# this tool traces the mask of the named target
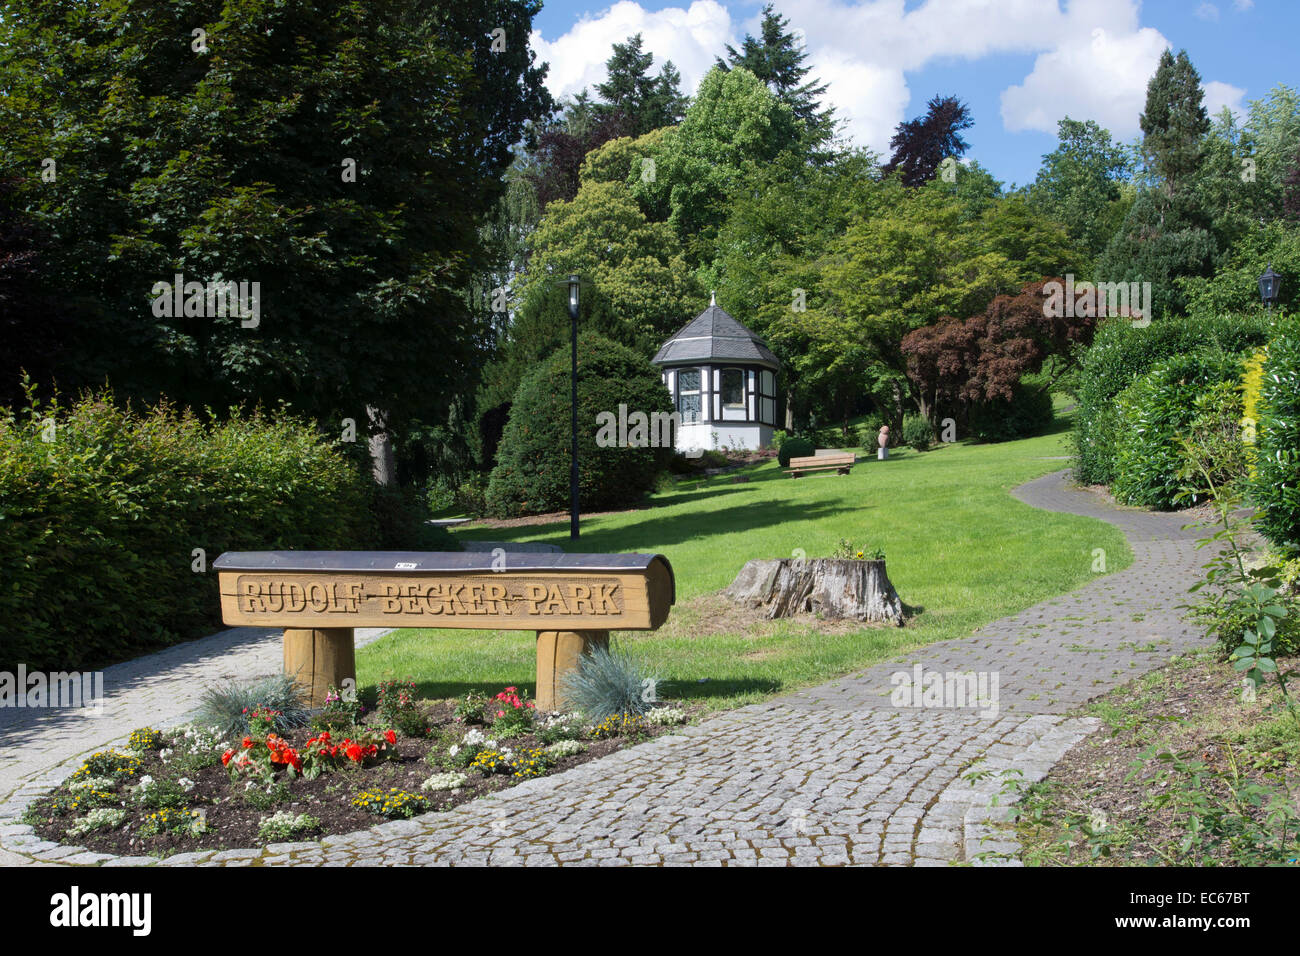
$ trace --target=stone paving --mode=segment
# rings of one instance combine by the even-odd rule
[[[1091,493],[1072,488],[1061,471],[1015,489],[1015,496],[1036,507],[1100,518],[1122,528],[1135,554],[1132,567],[983,627],[969,638],[930,645],[899,659],[823,685],[723,713],[654,741],[441,813],[313,842],[173,857],[157,865],[691,865],[1014,864],[1018,847],[993,825],[1009,812],[996,795],[1010,771],[1023,783],[1040,779],[1067,749],[1097,726],[1096,720],[1065,718],[1065,711],[1206,641],[1180,620],[1178,609],[1205,558],[1192,547],[1199,532],[1182,530],[1186,517],[1114,508]],[[176,692],[216,677],[275,672],[279,639],[245,629],[205,641],[202,655],[179,647],[126,665],[114,679],[125,688],[108,723],[61,727],[37,755],[21,743],[19,773],[0,766],[0,781],[19,785],[0,815],[0,861],[84,864],[155,865],[152,859],[114,859],[42,842],[14,819],[28,799],[68,773],[88,741],[123,737],[147,715],[156,726],[188,709]],[[924,673],[980,673],[998,680],[996,700],[963,707],[894,706],[891,678],[918,665]],[[0,724],[0,741],[22,732]]]

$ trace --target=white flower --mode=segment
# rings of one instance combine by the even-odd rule
[[[184,792],[190,792],[195,786],[195,782],[186,777],[182,777],[177,780],[177,783]]]
[[[468,778],[462,773],[449,772],[445,773],[434,774],[421,784],[421,789],[428,791],[457,790],[464,786]]]
[[[141,792],[143,792],[150,788],[154,783],[154,779],[149,775],[145,775],[140,778],[138,787]]]
[[[460,749],[460,745],[452,745],[448,751],[450,756],[454,756],[458,753]]]
[[[174,753],[174,750],[170,748],[163,748],[159,753],[160,760],[165,763],[168,762],[171,757]]]

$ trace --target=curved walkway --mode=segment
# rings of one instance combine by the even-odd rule
[[[699,724],[555,776],[529,781],[490,799],[475,801],[452,810],[314,842],[173,857],[160,865],[448,865],[458,863],[554,865],[692,864],[696,865],[907,864],[1014,861],[1015,844],[992,842],[990,823],[1008,811],[990,806],[1007,770],[1027,782],[1041,778],[1069,747],[1096,727],[1097,721],[1059,716],[1077,705],[1206,642],[1181,620],[1178,609],[1205,558],[1193,548],[1198,531],[1183,531],[1185,516],[1119,509],[1067,484],[1067,472],[1057,472],[1016,488],[1013,495],[1035,507],[1099,518],[1122,528],[1135,554],[1131,567],[987,625],[968,638],[927,645],[901,658],[830,683],[713,716]],[[986,678],[975,706],[894,706],[891,678],[919,667],[921,674],[971,672]],[[72,769],[65,763],[38,786],[29,774],[16,800],[0,811],[0,847],[32,860],[154,864],[150,859],[114,860],[41,843],[12,818],[23,801]],[[146,691],[127,693],[123,702],[139,722],[143,712],[130,703],[140,693],[167,696],[170,678],[160,684],[145,677]],[[976,765],[993,773],[973,784],[964,776]],[[1081,540],[1081,557],[1092,550]]]

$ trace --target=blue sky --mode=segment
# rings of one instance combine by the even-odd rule
[[[828,96],[854,142],[884,152],[896,123],[922,112],[930,96],[956,94],[971,107],[976,124],[967,134],[969,154],[1005,182],[1021,184],[1035,177],[1042,154],[1054,148],[1056,123],[1062,116],[1096,120],[1125,142],[1137,136],[1146,85],[1163,48],[1186,49],[1202,78],[1211,113],[1226,105],[1239,112],[1280,83],[1300,88],[1294,38],[1300,35],[1300,0],[901,0],[777,0],[775,8],[802,32],[815,73],[831,86]],[[582,0],[550,0],[534,22],[533,47],[551,65],[551,91],[562,97],[601,80],[611,44],[639,31],[658,62],[668,57],[681,69],[688,94],[728,42],[736,45],[747,32],[756,34],[762,3],[737,0],[624,0],[612,4]]]

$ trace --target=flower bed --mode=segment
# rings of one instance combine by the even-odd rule
[[[306,728],[284,729],[278,712],[259,707],[246,714],[247,733],[229,735],[191,725],[161,732],[147,727],[134,732],[127,748],[92,754],[62,785],[30,806],[24,818],[43,839],[118,855],[167,855],[198,850],[246,848],[363,830],[385,819],[401,819],[443,810],[530,779],[565,770],[653,736],[686,719],[685,712],[663,706],[642,717],[629,714],[594,725],[573,714],[542,714],[512,686],[494,697],[473,693],[460,700],[419,702],[410,683],[383,684],[375,712],[363,718],[361,708],[334,697]]]

